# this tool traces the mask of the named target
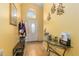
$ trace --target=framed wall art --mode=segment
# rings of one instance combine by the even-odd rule
[[[17,26],[17,9],[14,3],[10,3],[10,24],[16,26]]]

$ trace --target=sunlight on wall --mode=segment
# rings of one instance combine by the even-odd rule
[[[65,11],[63,15],[59,16],[55,14],[51,15],[52,17],[50,21],[47,21],[47,18],[46,18],[48,14],[48,12],[49,12],[52,5],[53,4],[46,4],[45,3],[44,8],[43,12],[44,10],[44,16],[43,14],[44,18],[44,28],[47,28],[47,31],[53,35],[59,36],[61,32],[70,32],[71,36],[71,42],[72,48],[65,54],[68,55],[79,55],[79,31],[78,33],[79,29],[79,11],[78,13],[79,9],[79,4],[75,3],[77,4],[71,3],[73,4],[69,3],[71,4],[64,4],[65,7],[64,10]]]
[[[4,51],[3,55],[8,56],[12,55],[12,51],[18,40],[18,33],[17,26],[10,25],[9,21],[10,23],[10,14],[9,16],[10,13],[9,6],[8,2],[7,4],[0,4],[0,48],[2,48],[4,50],[3,53]],[[20,4],[15,4],[17,9],[17,17],[22,17],[20,15]],[[17,19],[18,19],[19,18],[17,18]]]

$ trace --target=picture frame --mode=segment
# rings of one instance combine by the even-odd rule
[[[14,3],[10,3],[10,24],[16,26],[17,26],[17,9]]]

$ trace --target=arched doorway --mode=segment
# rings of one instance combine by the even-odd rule
[[[38,28],[38,24],[36,16],[37,16],[33,9],[28,9],[27,13],[26,14],[26,23],[27,33],[27,37],[26,41],[36,41],[38,38],[38,30],[37,32]]]

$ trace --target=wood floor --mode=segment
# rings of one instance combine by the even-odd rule
[[[25,44],[24,55],[25,56],[47,56],[48,54],[46,50],[44,48],[42,44],[42,42],[28,42]]]

